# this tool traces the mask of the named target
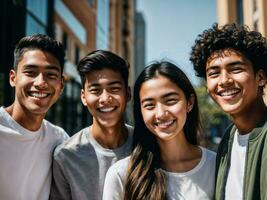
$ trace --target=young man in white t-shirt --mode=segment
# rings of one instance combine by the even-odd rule
[[[129,67],[127,61],[110,51],[96,50],[88,54],[79,62],[77,67],[82,81],[81,98],[83,105],[87,107],[94,121],[91,124],[74,135],[55,150],[53,164],[53,180],[50,198],[57,200],[61,199],[84,200],[102,200],[102,195],[105,177],[108,169],[112,164],[130,154],[132,146],[132,127],[125,124],[124,117],[127,102],[130,100],[130,89],[128,85]]]
[[[219,200],[224,199],[228,200],[233,199],[238,200],[244,199],[254,200],[267,199],[267,121],[267,109],[263,99],[264,89],[266,84],[267,66],[267,44],[266,40],[259,32],[251,31],[245,26],[241,26],[234,23],[220,27],[216,24],[211,28],[203,32],[197,39],[195,44],[192,48],[191,56],[191,60],[198,75],[205,78],[207,82],[207,90],[212,98],[225,112],[231,116],[234,124],[227,129],[218,148],[216,166],[216,182],[215,199]]]
[[[55,147],[68,137],[64,130],[52,124],[46,120],[44,118],[48,110],[58,99],[63,89],[64,82],[62,74],[65,54],[62,45],[48,36],[39,34],[22,38],[16,46],[14,53],[14,69],[11,70],[9,76],[10,85],[15,88],[15,100],[9,107],[0,107],[0,199],[7,200],[13,200],[17,199],[24,200],[47,200],[49,197],[52,171],[51,167],[52,159],[52,154]]]

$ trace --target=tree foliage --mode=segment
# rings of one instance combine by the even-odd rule
[[[223,120],[227,119],[228,117],[214,101],[212,100],[207,92],[207,90],[205,82],[202,82],[200,85],[195,88],[197,94],[201,120],[202,125],[205,130],[208,130],[213,127],[219,126]]]

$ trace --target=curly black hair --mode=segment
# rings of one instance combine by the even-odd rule
[[[259,32],[255,31],[250,31],[248,27],[244,25],[239,25],[235,23],[229,24],[219,27],[216,22],[211,28],[206,30],[201,34],[196,39],[191,51],[190,58],[197,76],[206,78],[206,64],[208,59],[213,52],[220,50],[229,49],[233,49],[243,54],[252,63],[255,73],[260,69],[263,69],[267,75],[267,43],[265,38]]]

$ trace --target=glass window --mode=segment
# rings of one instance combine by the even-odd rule
[[[237,23],[239,24],[243,24],[244,23],[243,18],[243,0],[237,0]]]
[[[48,9],[48,1],[44,0],[27,0],[27,11],[30,12],[40,20],[43,24],[47,24],[48,16],[47,17],[48,13],[47,11]]]
[[[97,7],[97,48],[100,49],[108,49],[109,27],[109,0],[98,0]]]
[[[33,20],[33,17],[28,14],[26,17],[26,35],[30,35],[38,33],[45,34],[46,32],[46,27],[42,24],[38,23],[34,18]]]
[[[46,28],[48,21],[48,1],[46,0],[27,0],[26,3],[26,35],[31,35],[37,33],[46,33]]]
[[[74,60],[75,64],[78,64],[80,57],[80,50],[78,46],[76,44],[75,49],[75,55],[73,56],[75,56]]]
[[[87,0],[90,7],[91,6],[92,8],[93,4],[93,0]]]

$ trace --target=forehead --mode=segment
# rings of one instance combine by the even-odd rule
[[[208,57],[206,65],[207,66],[213,65],[215,63],[220,63],[224,61],[231,60],[248,61],[246,57],[240,52],[236,50],[232,49],[222,49],[224,50],[219,50],[214,52]]]
[[[184,92],[174,83],[169,79],[161,75],[159,75],[154,78],[148,80],[143,83],[140,89],[140,90],[139,94],[141,99],[144,98],[160,98],[169,93],[178,93],[180,94]]]
[[[62,68],[57,58],[50,53],[37,49],[33,49],[35,50],[28,50],[24,52],[21,58],[18,63],[18,68],[27,66],[28,67],[32,66],[35,68],[47,68],[56,69],[56,70],[61,72]]]
[[[94,83],[102,84],[112,82],[117,82],[123,84],[123,79],[120,73],[116,71],[109,69],[103,69],[99,70],[94,70],[89,72],[85,74],[86,81],[85,84],[96,84]]]

